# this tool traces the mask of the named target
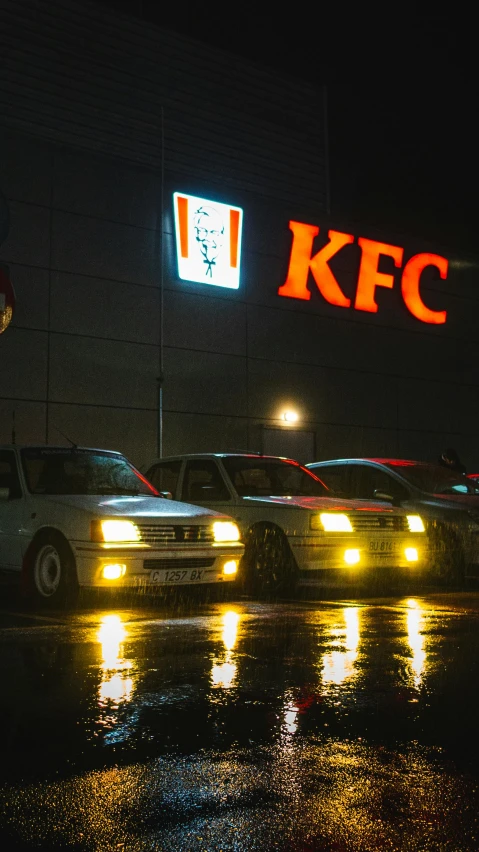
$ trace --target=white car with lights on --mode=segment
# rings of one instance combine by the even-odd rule
[[[173,501],[159,494],[122,454],[112,451],[83,448],[43,446],[34,447],[0,446],[0,577],[4,580],[20,580],[23,590],[39,604],[61,605],[74,600],[79,587],[142,587],[152,589],[165,586],[225,583],[235,580],[240,559],[244,551],[237,524],[224,514],[196,506]]]
[[[372,568],[406,568],[417,572],[427,561],[427,542],[421,517],[378,501],[347,500],[335,498],[318,477],[294,460],[248,453],[220,453],[187,455],[158,459],[145,468],[145,475],[159,490],[170,492],[173,497],[228,513],[238,524],[246,548],[240,571],[247,591],[252,593],[289,592],[297,585],[321,584],[333,569],[340,569],[344,579],[361,577]]]

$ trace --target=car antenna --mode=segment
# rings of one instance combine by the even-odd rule
[[[76,449],[78,448],[78,444],[74,442],[67,436],[56,426],[54,427],[62,436],[62,437],[70,443],[72,447],[72,449]]]

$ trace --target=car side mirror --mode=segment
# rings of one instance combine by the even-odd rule
[[[10,488],[0,487],[0,501],[3,500],[8,500],[10,496]]]
[[[373,494],[373,495],[375,499],[387,501],[392,503],[396,502],[393,496],[387,493],[380,490],[375,490]]]
[[[160,491],[158,495],[160,497],[171,500],[173,499],[173,494],[169,491]]]

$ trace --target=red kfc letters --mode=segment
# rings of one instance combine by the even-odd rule
[[[313,242],[319,231],[319,227],[290,220],[289,226],[293,235],[293,240],[286,282],[278,289],[278,295],[304,300],[312,298],[307,285],[310,272],[322,296],[328,303],[341,307],[350,308],[351,300],[343,292],[329,265],[329,261],[343,248],[355,240],[353,235],[332,230],[327,231],[329,242],[313,255]],[[361,249],[361,254],[354,309],[374,313],[378,311],[375,295],[376,287],[394,288],[394,275],[378,271],[381,256],[390,257],[396,268],[400,269],[403,261],[404,248],[360,237],[357,242]],[[438,255],[422,253],[410,258],[404,267],[401,280],[402,297],[409,312],[420,321],[433,324],[446,323],[447,312],[430,310],[423,302],[420,293],[420,281],[423,270],[428,266],[436,267],[442,279],[446,279],[449,261]]]

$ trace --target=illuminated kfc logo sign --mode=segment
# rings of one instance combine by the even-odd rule
[[[344,294],[329,265],[329,261],[346,245],[354,243],[355,239],[353,235],[332,230],[328,232],[329,242],[314,254],[313,243],[319,232],[319,227],[290,220],[289,227],[293,234],[293,240],[287,277],[285,283],[277,289],[279,295],[308,301],[312,295],[307,286],[310,271],[322,297],[332,305],[349,308],[352,300]],[[374,313],[379,310],[375,298],[376,288],[381,287],[392,289],[394,285],[394,275],[377,271],[381,256],[392,258],[395,268],[402,269],[404,248],[360,237],[357,242],[362,250],[353,309]],[[442,280],[447,279],[448,261],[439,255],[428,253],[421,253],[409,258],[402,271],[401,282],[402,298],[409,312],[420,321],[431,324],[442,324],[446,322],[447,312],[432,310],[425,304],[420,293],[421,276],[426,267],[434,267]]]
[[[181,193],[174,193],[174,204],[178,271],[180,278],[187,281],[214,285],[238,290],[240,282],[240,265],[242,221],[242,210],[236,207]]]

